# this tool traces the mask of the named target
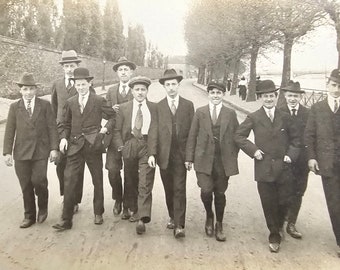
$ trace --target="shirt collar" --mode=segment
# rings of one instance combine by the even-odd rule
[[[79,93],[79,99],[88,99],[90,92],[89,90],[88,93],[84,95],[80,95]]]
[[[292,111],[294,109],[297,111],[299,110],[299,104],[297,104],[294,108],[292,107],[287,104],[289,110]]]
[[[273,108],[269,109],[263,106],[264,109],[267,114],[269,113],[267,112],[275,113],[275,107],[276,109],[275,105]]]
[[[175,102],[175,104],[178,104],[179,100],[179,95],[175,95],[177,96],[174,98],[172,98],[167,95],[166,97],[167,97],[168,104],[172,104],[173,99]]]
[[[209,102],[209,109],[212,110],[213,110],[215,105],[213,103]],[[220,104],[216,105],[216,109],[219,110],[222,108],[222,101]]]
[[[146,106],[146,99],[144,99],[141,103],[139,102],[135,99],[133,99],[133,103],[134,107],[138,107],[139,104],[142,104],[142,108],[145,104]]]

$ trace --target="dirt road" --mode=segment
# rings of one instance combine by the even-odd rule
[[[51,226],[58,221],[61,213],[61,199],[58,192],[58,182],[55,172],[55,166],[50,164],[48,173],[50,197],[49,204],[49,216],[44,224],[36,224],[27,229],[18,229],[23,216],[23,205],[20,188],[13,168],[8,168],[0,161],[1,180],[0,213],[1,217],[0,232],[0,270],[35,269],[63,270],[74,269],[130,269],[252,269],[340,269],[340,259],[336,257],[335,250],[336,246],[325,203],[320,178],[311,174],[307,191],[303,203],[297,226],[304,235],[303,240],[296,240],[287,235],[282,243],[280,253],[274,254],[269,252],[267,244],[268,233],[253,176],[253,161],[240,151],[239,160],[240,174],[231,178],[229,187],[226,193],[227,203],[224,226],[228,241],[222,243],[205,236],[204,229],[205,216],[199,193],[194,172],[188,173],[187,186],[187,204],[186,237],[180,240],[175,239],[171,231],[164,228],[168,219],[165,203],[163,187],[157,169],[153,194],[152,222],[147,225],[146,235],[136,236],[135,224],[113,217],[112,210],[111,192],[107,177],[107,172],[104,173],[105,202],[104,225],[98,226],[93,224],[92,196],[93,190],[90,177],[87,170],[84,188],[84,196],[79,211],[75,216],[72,230],[57,234]],[[206,95],[192,86],[190,81],[184,81],[180,94],[193,101],[196,107],[201,106],[207,103]],[[159,84],[153,84],[149,94],[150,100],[157,101],[166,94]],[[4,125],[0,125],[0,146],[2,151]],[[239,117],[241,122],[244,116]]]

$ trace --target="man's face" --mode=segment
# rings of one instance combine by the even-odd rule
[[[170,80],[166,80],[164,83],[164,87],[167,93],[167,95],[171,98],[175,98],[178,94],[178,90],[180,85],[177,80],[178,79],[172,79]]]
[[[286,91],[284,95],[286,99],[287,104],[291,107],[294,108],[299,104],[302,98],[302,94],[301,93],[297,93]]]
[[[338,98],[340,95],[340,84],[332,80],[328,80],[330,81],[327,84],[327,90],[329,95],[335,98]]]
[[[265,93],[261,94],[262,105],[266,108],[270,109],[274,107],[276,104],[277,100],[277,96],[275,92],[271,92],[273,93]]]
[[[89,89],[91,85],[92,84],[85,79],[78,79],[74,81],[74,85],[76,89],[80,96],[81,95],[86,95],[89,91]]]
[[[120,66],[119,66],[117,70],[117,74],[119,78],[120,81],[124,83],[128,82],[130,79],[133,73],[132,69],[128,66],[126,65],[122,65]]]
[[[20,88],[20,92],[24,99],[29,100],[30,100],[36,95],[37,87],[35,86],[28,86],[24,85]]]
[[[132,89],[132,93],[136,101],[141,102],[145,100],[147,96],[148,90],[148,88],[143,84],[135,84]]]
[[[65,63],[62,65],[63,67],[64,72],[67,77],[72,78],[73,76],[73,74],[74,70],[78,67],[78,63],[72,62],[70,63]]]
[[[211,103],[215,105],[219,105],[222,101],[225,94],[224,92],[216,88],[211,89],[213,90],[209,90],[208,95],[208,97]]]

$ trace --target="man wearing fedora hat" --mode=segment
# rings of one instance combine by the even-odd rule
[[[334,69],[331,73],[326,86],[327,90],[327,97],[325,100],[315,103],[311,108],[305,130],[304,141],[307,147],[308,165],[310,170],[316,174],[321,176],[324,191],[331,223],[338,247],[337,254],[340,258],[340,112],[339,108],[340,96],[340,73],[339,69]]]
[[[48,189],[47,172],[48,158],[52,163],[57,158],[58,140],[58,136],[57,129],[50,103],[40,98],[36,97],[37,85],[31,73],[24,73],[20,80],[17,84],[20,88],[20,92],[22,96],[20,100],[11,104],[7,119],[3,148],[3,154],[5,157],[5,162],[7,166],[12,166],[14,157],[14,165],[16,174],[19,180],[23,195],[24,207],[24,219],[20,225],[20,228],[27,228],[36,222],[36,218],[38,223],[44,222],[48,214]],[[35,194],[38,199],[37,203],[39,209],[37,217],[36,213]]]
[[[157,149],[157,120],[157,109],[156,104],[148,101],[147,98],[148,88],[151,83],[150,78],[139,76],[131,79],[129,83],[134,99],[120,105],[115,124],[113,138],[116,151],[121,152],[124,162],[124,168],[125,184],[130,193],[124,195],[129,197],[129,203],[128,208],[135,213],[138,213],[139,220],[136,226],[136,230],[137,234],[141,234],[145,233],[145,223],[151,222],[152,190],[154,181],[155,165],[155,157]]]
[[[236,115],[235,111],[224,106],[222,102],[226,91],[225,85],[220,83],[210,82],[207,87],[209,104],[197,109],[193,119],[188,138],[186,148],[186,159],[185,166],[189,171],[193,164],[196,172],[197,182],[201,190],[201,197],[206,213],[205,231],[207,236],[211,237],[215,234],[216,241],[226,241],[226,237],[223,231],[223,219],[226,202],[225,193],[227,189],[230,176],[238,174],[238,165],[237,160],[239,149],[233,139],[236,130],[239,124]],[[213,200],[215,207],[216,223],[214,229],[214,213],[212,209]]]
[[[269,248],[271,252],[278,252],[282,238],[282,229],[289,201],[292,195],[292,184],[291,163],[297,159],[299,153],[300,143],[300,138],[297,128],[291,122],[290,115],[277,109],[276,107],[277,97],[277,90],[273,81],[269,80],[262,80],[258,86],[258,95],[262,102],[262,107],[258,110],[248,115],[244,122],[240,124],[235,134],[235,140],[238,145],[246,154],[255,159],[255,179],[260,197],[264,214],[268,228],[270,232],[269,239]],[[254,143],[248,139],[251,130],[254,134]]]
[[[297,239],[302,239],[302,234],[298,232],[295,226],[297,219],[298,214],[301,207],[302,199],[303,196],[307,187],[308,177],[309,172],[307,154],[303,141],[303,136],[309,113],[309,109],[300,104],[304,92],[305,91],[301,90],[299,82],[289,81],[287,86],[281,88],[284,94],[286,100],[286,104],[280,107],[281,110],[291,115],[292,121],[298,128],[298,130],[300,133],[300,139],[303,147],[302,147],[297,161],[292,163],[292,172],[294,177],[293,186],[293,196],[288,209],[287,218],[287,225],[286,230],[288,234]]]
[[[124,189],[123,189],[120,171],[122,168],[122,158],[120,153],[115,150],[112,139],[108,147],[106,157],[106,162],[105,166],[108,171],[108,176],[112,191],[112,198],[115,202],[113,209],[113,215],[118,216],[121,212],[123,203],[123,209],[122,220],[130,219],[130,221],[136,221],[136,213],[132,213],[132,216],[127,206],[129,197],[127,194],[129,193],[128,188],[124,180]],[[113,70],[117,73],[119,79],[119,83],[109,88],[106,97],[109,106],[110,106],[118,113],[120,105],[133,99],[133,96],[129,86],[129,82],[136,67],[134,63],[126,59],[126,57],[120,57],[117,63],[113,66]]]
[[[70,80],[73,76],[74,71],[79,65],[81,61],[74,50],[70,50],[68,51],[63,51],[59,62],[63,69],[64,73],[63,77],[53,82],[51,90],[51,100],[52,108],[56,117],[57,127],[58,125],[58,130],[62,130],[61,125],[63,117],[63,110],[67,100],[71,97],[76,95],[77,93],[72,80]],[[60,157],[56,165],[56,170],[59,181],[60,195],[63,196],[64,194],[64,173],[66,166],[66,155],[60,153]],[[77,205],[81,202],[83,191],[84,168],[79,171],[77,186],[75,190],[76,194],[76,202],[74,208],[74,212],[77,213],[79,206]]]
[[[164,73],[163,77],[158,80],[162,84],[166,92],[167,96],[157,104],[158,118],[158,140],[153,142],[158,144],[157,155],[157,162],[160,168],[160,173],[164,188],[167,208],[170,219],[167,225],[167,229],[173,229],[175,238],[184,237],[185,233],[184,229],[185,225],[186,199],[186,169],[184,164],[185,160],[185,152],[187,139],[194,113],[194,107],[192,102],[178,95],[178,91],[183,77],[177,74],[174,69],[167,69]]]
[[[76,68],[72,79],[78,94],[68,99],[65,105],[65,111],[62,123],[61,141],[59,147],[62,153],[67,152],[67,159],[64,182],[65,186],[64,203],[62,218],[61,222],[53,226],[57,230],[61,231],[72,228],[73,208],[76,201],[75,192],[77,187],[78,175],[86,163],[89,169],[94,187],[94,197],[93,201],[94,213],[94,223],[99,225],[103,223],[104,202],[103,185],[103,169],[102,154],[105,150],[103,147],[102,142],[104,135],[107,131],[112,129],[114,118],[114,112],[112,108],[107,106],[105,98],[101,97],[90,91],[91,83],[93,77],[89,75],[89,70],[85,68]],[[102,117],[108,120],[105,127],[101,127]]]

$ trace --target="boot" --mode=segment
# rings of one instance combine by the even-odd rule
[[[215,225],[215,237],[217,241],[222,241],[220,242],[226,241],[226,237],[223,232],[223,229],[222,222],[218,222],[218,220]]]

